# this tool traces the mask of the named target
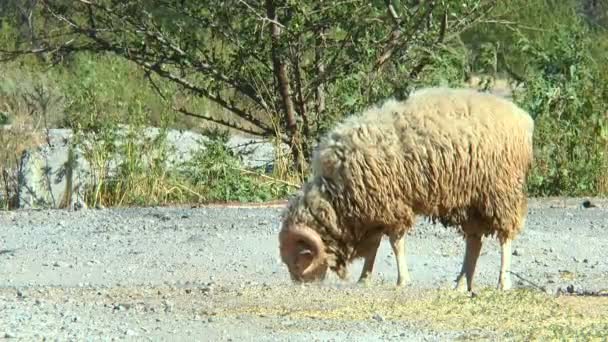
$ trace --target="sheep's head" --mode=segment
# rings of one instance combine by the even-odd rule
[[[324,245],[318,232],[305,225],[299,224],[285,227],[279,234],[280,252],[282,260],[287,266],[292,280],[296,282],[310,282],[324,280],[328,269],[328,261],[324,249]]]

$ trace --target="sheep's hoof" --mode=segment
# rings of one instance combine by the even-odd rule
[[[369,286],[371,283],[371,279],[370,277],[366,277],[364,278],[360,278],[357,283],[361,285],[362,286]]]
[[[466,281],[464,278],[462,278],[457,280],[457,283],[454,289],[455,291],[459,292],[464,293],[468,292],[468,289]]]
[[[401,278],[397,280],[396,285],[398,287],[404,287],[410,284],[411,283],[411,279],[409,278]]]
[[[411,282],[411,278],[410,277],[409,272],[399,272],[397,276],[397,280],[396,285],[399,287],[409,284]]]
[[[499,281],[497,288],[499,290],[503,291],[507,291],[511,289],[512,287],[512,285],[510,279],[506,279]]]

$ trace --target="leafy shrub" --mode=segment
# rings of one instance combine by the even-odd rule
[[[234,201],[247,202],[251,201],[258,202],[281,198],[287,195],[291,189],[288,184],[268,177],[263,177],[253,172],[245,170],[240,161],[226,145],[228,139],[228,135],[220,135],[203,143],[203,147],[185,165],[185,169],[181,175],[195,188],[199,189],[204,194],[204,201]]]
[[[603,62],[596,62],[589,53],[594,42],[593,35],[581,25],[554,31],[548,40],[548,44],[541,46],[524,38],[519,43],[521,48],[530,58],[528,77],[524,90],[515,94],[516,100],[534,116],[536,124],[535,137],[536,164],[530,178],[529,191],[532,196],[561,195],[580,195],[603,194],[607,192],[607,172],[608,124],[607,120],[608,104],[605,100],[608,95],[608,70]]]

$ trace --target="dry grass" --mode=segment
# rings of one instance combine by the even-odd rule
[[[28,116],[17,116],[10,126],[0,127],[0,175],[1,187],[0,191],[2,194],[0,204],[0,209],[7,209],[16,207],[16,196],[18,188],[18,169],[22,153],[26,150],[39,145],[43,142],[44,135],[42,131],[34,127],[32,118]]]
[[[508,338],[536,340],[575,338],[594,339],[606,336],[608,332],[608,297],[555,297],[536,291],[524,289],[503,293],[487,288],[474,297],[448,290],[427,290],[421,292],[409,289],[395,290],[389,287],[370,290],[342,289],[337,290],[296,288],[284,291],[275,289],[269,290],[249,289],[245,291],[234,306],[218,314],[228,315],[249,315],[269,317],[281,317],[299,320],[314,319],[337,322],[369,320],[376,314],[388,321],[394,321],[436,331],[464,331],[467,339]]]

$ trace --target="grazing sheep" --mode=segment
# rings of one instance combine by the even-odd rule
[[[527,211],[527,198],[525,194],[525,180],[533,159],[532,138],[534,122],[526,112],[503,98],[469,89],[427,88],[414,93],[404,102],[389,100],[380,107],[370,108],[361,115],[349,117],[321,140],[313,155],[311,177],[290,201],[283,215],[279,237],[281,257],[294,281],[307,282],[323,279],[330,268],[343,280],[347,275],[347,264],[360,257],[365,259],[359,281],[369,280],[378,247],[383,235],[388,235],[396,259],[398,275],[397,287],[410,281],[406,261],[405,235],[414,226],[416,214],[425,216],[446,226],[458,227],[466,242],[466,250],[456,289],[463,291],[473,289],[473,278],[483,236],[497,236],[501,246],[501,262],[498,289],[509,289],[511,285],[509,272],[512,241],[523,228]]]

